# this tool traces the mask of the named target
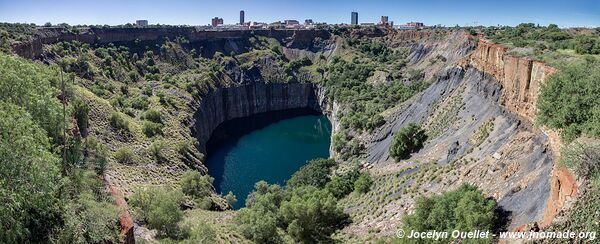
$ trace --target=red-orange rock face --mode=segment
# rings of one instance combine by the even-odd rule
[[[539,61],[534,61],[528,58],[515,57],[507,55],[507,48],[498,44],[494,44],[486,40],[480,40],[476,49],[467,59],[464,63],[472,66],[485,73],[494,76],[503,86],[503,94],[501,100],[501,104],[511,111],[531,121],[535,118],[536,112],[536,106],[540,85],[555,69]]]
[[[566,201],[573,197],[575,197],[578,191],[576,179],[573,175],[568,169],[559,166],[555,166],[551,180],[551,188],[552,190],[548,202],[544,216],[544,218],[541,224],[542,227],[549,226],[552,222],[554,218],[558,213],[564,205]]]
[[[480,40],[477,47],[472,54],[460,63],[464,66],[471,66],[486,74],[494,76],[501,84],[503,88],[502,92],[501,103],[505,108],[531,122],[535,120],[536,112],[536,105],[541,85],[548,76],[556,72],[555,68],[551,67],[540,61],[535,61],[528,58],[514,57],[507,54],[507,48],[501,45],[492,43],[486,40]],[[564,205],[567,200],[575,196],[577,192],[577,185],[576,178],[568,169],[555,165],[550,182],[551,186],[551,191],[544,217],[541,221],[540,226],[543,227],[550,225],[556,215]],[[560,140],[556,132],[551,131],[546,133],[550,138],[551,148],[555,157],[555,161],[559,160],[560,155],[559,151],[561,144]],[[521,226],[518,230],[526,227]]]
[[[118,188],[108,184],[109,191],[115,200],[115,204],[120,208],[119,221],[120,231],[119,238],[121,243],[131,244],[135,243],[134,232],[134,225],[132,217],[128,209],[127,203],[124,198],[123,195]]]

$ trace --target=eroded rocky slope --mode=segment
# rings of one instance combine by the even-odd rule
[[[475,47],[465,39],[454,37],[441,42],[408,44],[411,48],[411,66],[425,67],[425,74],[435,79],[431,86],[414,98],[386,112],[386,123],[365,139],[368,145],[368,156],[365,161],[375,166],[369,170],[377,176],[374,190],[365,196],[350,196],[346,208],[355,218],[356,222],[345,230],[351,236],[369,235],[374,232],[378,235],[393,235],[403,215],[411,212],[416,196],[443,192],[457,187],[465,182],[477,185],[489,196],[495,198],[509,219],[507,229],[515,229],[532,222],[538,222],[542,225],[549,223],[558,209],[576,193],[575,180],[569,172],[554,166],[557,161],[559,144],[555,132],[546,132],[533,125],[535,118],[535,105],[540,85],[554,69],[536,61],[508,56],[504,53],[506,49],[483,40],[478,42]],[[396,163],[389,155],[389,148],[394,132],[410,123],[423,124],[430,137],[422,150],[405,160]],[[438,68],[430,65],[430,60],[440,54],[449,60]]]

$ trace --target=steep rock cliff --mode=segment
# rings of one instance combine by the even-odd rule
[[[166,38],[173,40],[179,37],[184,37],[192,43],[199,43],[205,46],[218,46],[223,47],[232,44],[231,40],[247,40],[250,36],[259,35],[277,39],[287,47],[312,50],[320,48],[318,47],[313,48],[315,38],[328,39],[331,35],[328,31],[322,30],[246,30],[224,31],[208,31],[198,30],[193,27],[174,27],[152,28],[99,28],[92,27],[88,28],[80,28],[75,32],[62,28],[41,28],[37,30],[32,40],[28,42],[14,44],[13,49],[20,56],[32,59],[39,58],[43,53],[43,45],[51,44],[63,41],[78,41],[84,43],[95,45],[113,43],[151,42],[162,40]],[[230,49],[236,49],[234,44]],[[206,44],[217,43],[210,45]]]
[[[254,82],[237,86],[219,88],[202,97],[198,102],[198,107],[195,114],[194,133],[200,144],[200,148],[205,151],[206,143],[217,126],[226,121],[238,118],[246,117],[260,113],[301,108],[306,108],[321,112],[327,115],[331,115],[327,106],[327,102],[321,88],[316,85],[308,83],[291,83],[287,84],[275,83]]]
[[[540,87],[546,77],[557,71],[554,68],[546,65],[542,62],[533,60],[528,58],[514,57],[507,54],[507,48],[501,45],[492,43],[486,40],[480,40],[476,49],[463,61],[462,65],[469,65],[479,70],[496,78],[501,84],[503,88],[503,94],[500,101],[501,105],[505,106],[508,110],[522,116],[533,123],[536,113],[536,105]]]
[[[536,117],[536,107],[541,85],[548,76],[556,72],[555,68],[549,66],[542,62],[532,60],[528,58],[514,57],[507,54],[507,48],[501,45],[492,43],[486,40],[480,40],[477,47],[471,55],[460,63],[464,66],[471,66],[485,73],[493,76],[503,86],[503,91],[500,102],[505,107],[510,111],[533,123]],[[543,219],[541,221],[541,226],[546,226],[550,224],[555,216],[569,199],[575,196],[577,192],[577,184],[574,175],[564,168],[555,163],[550,181],[551,187],[551,191]],[[549,147],[555,156],[557,162],[560,155],[560,148],[562,144],[556,131],[547,130],[543,131],[549,138]]]

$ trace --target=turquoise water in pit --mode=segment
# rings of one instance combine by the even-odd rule
[[[235,210],[245,206],[246,197],[253,189],[254,185],[257,181],[264,180],[270,184],[276,183],[282,185],[302,166],[309,160],[320,157],[329,158],[329,152],[331,132],[331,124],[325,116],[319,115],[304,115],[281,120],[243,134],[230,137],[221,141],[218,146],[210,151],[206,162],[210,175],[215,178],[214,184],[217,191],[224,195],[231,191],[236,195],[238,201],[234,206]],[[244,121],[238,121],[238,126],[245,126]]]

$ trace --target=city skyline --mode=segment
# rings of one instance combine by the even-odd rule
[[[481,3],[477,1],[468,1],[454,2],[434,0],[424,0],[415,4],[400,3],[396,1],[372,1],[367,3],[358,1],[316,1],[310,0],[290,3],[268,0],[250,2],[239,0],[215,3],[207,1],[177,1],[173,2],[155,1],[142,2],[109,0],[101,2],[87,2],[68,0],[47,2],[25,1],[12,1],[0,0],[0,22],[34,23],[40,25],[49,22],[54,24],[61,23],[88,25],[100,24],[117,25],[131,23],[138,19],[148,20],[150,24],[189,25],[209,25],[214,17],[223,18],[224,24],[238,24],[241,10],[245,10],[245,21],[253,21],[269,23],[286,19],[294,19],[302,22],[306,19],[333,24],[350,23],[350,12],[359,12],[359,23],[378,23],[382,16],[389,16],[389,20],[399,24],[414,21],[424,22],[429,25],[460,26],[475,25],[493,26],[498,25],[514,25],[524,22],[529,22],[544,25],[555,23],[562,27],[600,27],[600,3],[591,0],[579,1],[577,5],[566,1],[558,1],[551,4],[539,0],[525,2],[511,0],[500,3]]]

